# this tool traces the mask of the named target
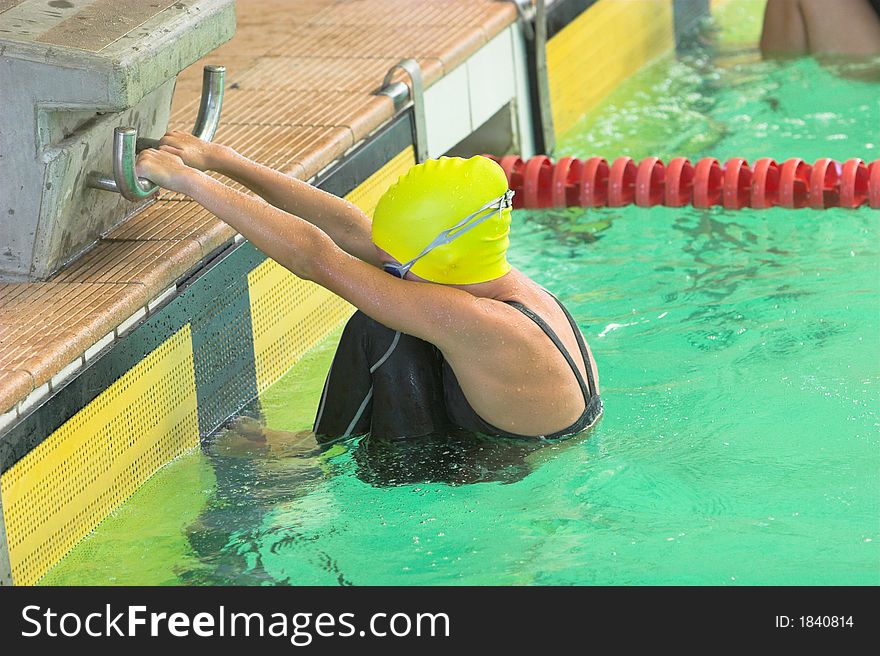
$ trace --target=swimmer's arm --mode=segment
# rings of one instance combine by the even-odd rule
[[[137,160],[137,174],[148,178],[161,185],[189,196],[241,233],[257,248],[299,277],[313,281],[340,296],[372,318],[388,327],[430,342],[445,352],[462,348],[464,344],[489,350],[496,345],[498,332],[498,314],[467,292],[440,285],[400,280],[342,250],[324,231],[299,217],[286,213],[261,199],[231,188],[195,169],[185,166],[181,160],[167,152],[145,150]]]
[[[343,252],[324,231],[303,219],[275,207],[261,198],[238,191],[194,169],[188,169],[167,186],[192,198],[243,235],[258,249],[301,278],[311,280],[313,276],[314,259],[331,247],[337,251]],[[150,169],[144,168],[145,176],[164,186],[155,172],[150,178]],[[382,274],[379,269],[348,255],[353,260]]]
[[[300,217],[321,229],[342,249],[354,256],[376,266],[381,265],[371,238],[371,223],[368,217],[354,204],[302,181],[248,159],[231,148],[217,144],[208,144],[186,133],[175,131],[166,134],[160,142],[170,152],[183,158],[185,163],[198,169],[215,171],[240,183],[277,208]]]
[[[246,186],[277,208],[305,219],[322,230],[341,248],[352,255],[376,266],[381,265],[371,238],[371,221],[354,203],[317,188],[307,183],[255,162],[228,148],[223,148],[214,170]]]
[[[437,346],[447,358],[455,354],[473,355],[474,350],[491,360],[494,351],[500,344],[498,336],[506,331],[501,323],[503,313],[495,311],[482,299],[459,289],[433,283],[402,280],[357,260],[331,244],[325,244],[319,256],[312,263],[311,280],[340,296],[370,317],[389,328],[418,338]]]

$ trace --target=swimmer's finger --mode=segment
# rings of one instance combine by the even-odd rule
[[[171,145],[182,146],[186,144],[186,136],[192,136],[184,132],[177,130],[171,130],[164,135],[159,141],[159,145]]]
[[[178,156],[182,158],[184,155],[184,151],[180,148],[173,146],[169,144],[163,144],[159,146],[159,150],[171,153]]]
[[[205,170],[208,164],[207,155],[211,145],[190,134],[179,131],[172,131],[163,136],[159,143],[159,148],[182,158],[187,165],[200,170]]]
[[[135,163],[135,172],[137,176],[144,177],[152,179],[159,170],[155,158],[151,157],[149,150],[145,150],[138,154]]]
[[[178,144],[182,146],[189,145],[193,145],[204,142],[202,140],[188,132],[177,130],[170,130],[160,139],[160,143]]]

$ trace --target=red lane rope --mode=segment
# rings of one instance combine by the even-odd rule
[[[635,188],[637,173],[637,167],[630,157],[620,157],[611,164],[608,183],[608,207],[619,207],[632,204],[635,197]]]
[[[728,209],[740,209],[749,206],[751,191],[752,170],[748,166],[748,162],[741,158],[731,158],[724,166],[722,192],[723,193],[722,202],[723,206]]]
[[[552,182],[554,167],[550,159],[545,156],[536,156],[525,162],[524,173],[523,193],[525,206],[531,208],[545,208],[552,207]]]
[[[689,204],[692,198],[694,177],[694,167],[688,159],[679,157],[671,160],[665,171],[665,182],[664,205],[672,207],[679,207]]]
[[[870,207],[876,209],[880,209],[880,160],[877,160],[868,165],[869,179],[868,188],[869,186],[868,200]]]
[[[869,177],[868,166],[860,159],[852,159],[843,164],[840,187],[840,206],[848,208],[859,207],[868,200]]]
[[[499,163],[507,176],[510,188],[517,192],[514,198],[514,208],[617,207],[633,204],[643,207],[659,205],[678,207],[689,205],[699,208],[722,206],[727,209],[780,207],[822,209],[834,207],[857,208],[865,204],[874,209],[880,209],[880,160],[869,163],[857,158],[841,163],[829,158],[821,158],[812,165],[798,158],[792,158],[780,163],[770,158],[757,159],[751,166],[744,158],[732,158],[723,164],[713,158],[705,158],[693,164],[686,158],[674,158],[666,165],[657,157],[646,158],[638,163],[627,157],[619,157],[611,163],[600,157],[581,159],[566,156],[555,163],[548,156],[538,155],[526,161],[513,154],[499,159],[487,155]]]
[[[695,177],[693,190],[692,203],[697,208],[705,208],[721,204],[723,177],[723,171],[719,162],[713,158],[707,158],[698,162],[695,167]]]
[[[752,183],[750,199],[750,207],[757,209],[766,209],[778,204],[779,192],[779,166],[776,161],[771,158],[761,158],[754,163],[753,168]]]
[[[808,202],[809,186],[812,175],[812,166],[797,158],[792,158],[783,163],[780,170],[779,204],[783,207],[790,208],[802,208],[807,206]]]
[[[604,158],[594,157],[585,161],[578,181],[580,185],[576,195],[578,206],[591,207],[598,207],[608,205],[608,184],[610,173],[609,165]]]
[[[649,207],[663,203],[665,192],[665,167],[658,157],[650,157],[643,160],[637,167],[635,197],[635,203],[642,207]]]

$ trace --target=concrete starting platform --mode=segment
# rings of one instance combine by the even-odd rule
[[[44,280],[69,260],[93,244],[100,235],[140,208],[118,194],[100,190],[89,185],[89,175],[112,175],[114,127],[131,127],[142,137],[162,136],[167,126],[177,73],[232,37],[236,26],[233,0],[138,1],[134,0],[1,0],[0,5],[0,88],[3,92],[3,111],[0,115],[0,210],[0,282]]]

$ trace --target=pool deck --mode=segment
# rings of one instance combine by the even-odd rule
[[[429,87],[518,18],[513,3],[497,0],[296,0],[243,0],[237,3],[238,29],[233,39],[179,74],[169,127],[189,130],[198,108],[203,65],[220,63],[228,68],[222,120],[214,140],[232,147],[255,160],[307,181],[392,119],[394,111],[389,97],[375,95],[390,67],[407,56],[418,60]],[[235,240],[236,231],[197,204],[178,194],[163,191],[155,202],[106,233],[95,246],[43,283],[0,283],[0,416],[0,429],[41,402],[174,293],[177,283]]]

